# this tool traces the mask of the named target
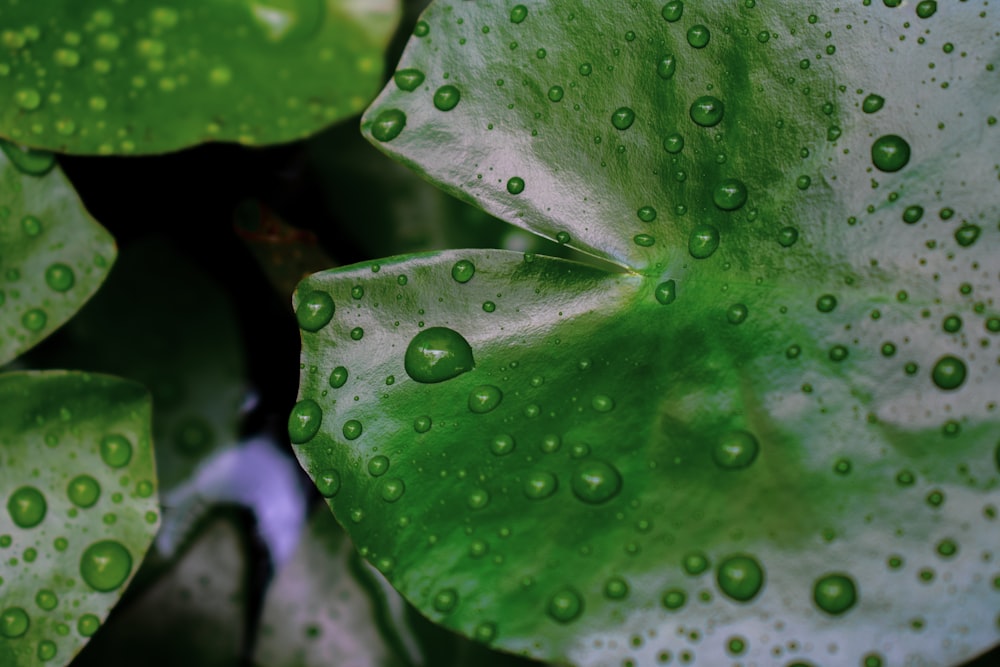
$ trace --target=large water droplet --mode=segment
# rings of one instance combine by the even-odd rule
[[[672,279],[661,283],[655,288],[654,295],[657,301],[662,305],[670,305],[676,298],[676,282]]]
[[[381,142],[388,142],[398,137],[405,127],[406,123],[406,116],[404,112],[398,109],[387,109],[382,111],[377,115],[372,124],[371,129],[372,136],[377,140]]]
[[[471,412],[479,414],[485,414],[495,409],[501,403],[503,396],[502,392],[498,387],[491,385],[480,385],[471,391],[468,398],[468,407]]]
[[[431,327],[416,334],[407,347],[404,358],[404,368],[409,377],[418,382],[428,384],[446,381],[471,370],[475,365],[471,347],[462,335],[455,331],[445,327]]]
[[[512,9],[510,15],[510,21],[515,24],[519,24],[524,21],[528,13],[527,6],[519,4]]]
[[[67,493],[69,500],[79,507],[84,508],[88,508],[94,505],[99,498],[101,491],[99,483],[90,475],[82,474],[70,481],[67,489]]]
[[[737,210],[745,204],[747,199],[747,189],[742,181],[735,179],[725,179],[716,186],[713,191],[713,201],[718,208],[728,211]]]
[[[319,473],[315,477],[315,484],[318,490],[323,497],[328,498],[334,497],[339,491],[341,487],[341,478],[339,472],[333,469],[329,469]]]
[[[618,470],[612,464],[596,459],[592,459],[582,463],[574,470],[571,480],[571,487],[575,496],[585,502],[592,504],[600,504],[608,501],[617,495],[622,487],[622,479]]]
[[[817,606],[823,611],[833,615],[838,615],[847,611],[855,605],[857,599],[856,588],[853,580],[845,574],[834,573],[826,575],[818,579],[814,585],[813,598]]]
[[[25,529],[34,527],[42,522],[47,512],[47,503],[43,494],[36,488],[29,486],[22,486],[13,492],[10,496],[7,503],[7,510],[15,525]]]
[[[710,31],[705,25],[697,24],[688,29],[687,34],[687,40],[690,46],[694,48],[701,49],[708,45],[710,38]]]
[[[438,110],[447,112],[455,108],[459,103],[461,96],[460,90],[454,85],[449,84],[439,87],[433,97],[433,104]]]
[[[81,556],[80,565],[80,574],[84,581],[93,589],[102,592],[112,591],[120,587],[130,575],[132,568],[132,558],[130,553],[121,543],[111,540],[103,540],[90,545]]]
[[[470,260],[460,260],[454,264],[451,270],[452,277],[456,282],[464,284],[471,280],[475,273],[475,266]]]
[[[690,233],[688,244],[689,253],[695,258],[700,259],[704,259],[709,257],[718,249],[720,242],[720,235],[718,229],[711,225],[705,224],[700,224]]]
[[[316,290],[305,295],[298,305],[296,312],[297,321],[300,328],[310,332],[317,332],[329,323],[335,313],[335,306],[331,296],[323,291]]]
[[[870,94],[862,101],[862,111],[869,114],[879,111],[884,105],[884,98],[876,94]]]
[[[636,117],[634,112],[631,108],[622,106],[614,111],[611,121],[614,127],[622,131],[627,130],[634,122]]]
[[[689,114],[692,120],[697,124],[704,127],[712,127],[718,124],[722,120],[724,113],[724,106],[721,100],[712,96],[703,96],[696,99],[690,108]]]
[[[675,22],[679,20],[683,13],[684,5],[682,0],[670,0],[661,8],[661,15],[667,22]]]
[[[524,495],[528,498],[534,500],[538,500],[547,498],[554,494],[558,487],[558,482],[556,476],[551,473],[543,471],[536,471],[528,474],[525,479],[523,487]]]
[[[665,80],[671,79],[674,75],[676,71],[676,58],[671,54],[667,54],[657,63],[657,68],[656,70],[659,77]]]
[[[937,4],[936,0],[923,0],[917,4],[916,11],[919,18],[924,19],[929,18],[935,14],[937,10]]]
[[[319,430],[322,420],[322,411],[319,405],[312,399],[303,399],[294,405],[289,416],[288,429],[290,440],[293,444],[304,444],[313,438]]]
[[[734,470],[746,468],[754,462],[759,452],[759,443],[751,433],[740,430],[727,433],[714,444],[711,454],[714,462],[721,468],[728,470]]]
[[[939,359],[936,363],[932,371],[932,381],[940,388],[946,390],[951,390],[956,389],[962,385],[966,377],[967,371],[965,363],[960,359],[950,355],[946,355]]]
[[[574,589],[570,587],[566,587],[553,594],[549,599],[547,610],[549,616],[554,620],[560,623],[567,623],[572,621],[579,617],[583,610],[583,600],[580,594]]]
[[[73,287],[75,283],[75,276],[73,270],[65,264],[61,263],[53,263],[45,270],[45,280],[47,285],[54,291],[63,292],[67,291]]]
[[[761,566],[753,557],[746,555],[737,555],[728,558],[721,562],[717,571],[717,582],[720,589],[723,593],[732,599],[741,602],[746,602],[754,598],[760,591],[764,583],[764,572]]]
[[[121,468],[126,466],[132,458],[132,446],[129,440],[121,434],[112,434],[103,438],[100,444],[100,454],[103,461],[109,466],[115,468]]]
[[[871,152],[872,161],[875,167],[884,172],[895,172],[900,170],[909,162],[911,150],[909,144],[902,138],[897,135],[885,135],[878,138],[872,145]]]
[[[30,618],[23,608],[19,607],[11,607],[4,609],[0,615],[0,636],[12,639],[23,636],[28,630],[30,626]]]
[[[397,86],[402,90],[408,92],[412,92],[424,82],[425,76],[423,72],[417,69],[411,68],[396,71],[393,78]]]

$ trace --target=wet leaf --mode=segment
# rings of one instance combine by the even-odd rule
[[[492,214],[621,265],[622,273],[503,251],[461,251],[388,260],[313,276],[300,285],[295,302],[305,348],[299,401],[290,415],[289,432],[301,461],[365,556],[426,615],[483,642],[543,659],[586,665],[666,662],[885,665],[920,659],[946,665],[970,658],[998,641],[995,519],[1000,495],[997,403],[1000,387],[996,181],[996,34],[987,12],[959,5],[812,7],[748,2],[737,5],[630,6],[434,4],[418,24],[395,77],[363,119],[362,128],[382,149]]]
[[[0,96],[9,101],[0,112],[0,136],[55,151],[76,154],[145,154],[167,152],[210,140],[259,145],[297,140],[358,111],[370,100],[382,78],[382,54],[400,12],[396,0],[357,2],[342,0],[249,0],[204,2],[179,0],[157,4],[141,3],[111,4],[97,0],[58,0],[42,3],[14,3],[0,9],[0,44],[5,52],[0,64]]]
[[[105,278],[116,255],[114,239],[88,215],[72,187],[58,168],[53,169],[54,159],[51,154],[25,151],[0,139],[0,249],[0,364],[7,362],[45,338],[72,316],[94,293]]]
[[[15,372],[0,374],[0,484],[4,505],[0,514],[0,664],[12,667],[68,664],[103,622],[139,566],[159,525],[155,468],[150,437],[150,396],[136,383],[107,376],[55,371],[51,372]]]

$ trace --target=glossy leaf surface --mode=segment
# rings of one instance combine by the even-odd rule
[[[623,266],[622,273],[500,251],[461,251],[396,259],[315,275],[301,284],[295,301],[304,347],[302,384],[288,427],[304,466],[364,554],[427,616],[500,648],[583,665],[668,662],[854,665],[959,663],[998,642],[995,518],[1000,497],[997,398],[1000,394],[996,166],[997,39],[990,13],[967,5],[809,7],[793,3],[598,7],[587,3],[493,5],[434,4],[419,24],[393,80],[363,119],[362,128],[385,151],[495,215]]]
[[[93,294],[104,280],[116,254],[114,239],[88,215],[72,187],[58,168],[53,169],[54,157],[44,153],[29,153],[3,141],[4,150],[0,152],[0,364],[5,363],[42,340],[72,316]]]
[[[0,136],[54,151],[77,154],[144,154],[165,152],[208,141],[228,141],[257,145],[297,140],[335,121],[357,113],[372,97],[382,77],[382,53],[400,12],[394,0],[358,2],[347,0],[173,0],[161,3],[109,3],[92,0],[46,0],[42,2],[8,3],[0,10],[0,96],[9,101],[0,112]]]
[[[150,437],[151,401],[141,385],[108,376],[54,371],[0,374],[0,487],[4,504],[0,513],[0,664],[13,667],[68,664],[103,622],[139,566],[159,525],[155,467]]]

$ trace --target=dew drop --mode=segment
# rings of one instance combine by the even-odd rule
[[[674,302],[676,298],[676,282],[672,279],[659,283],[655,289],[654,294],[657,301],[662,305],[668,305]]]
[[[724,114],[724,106],[721,100],[712,96],[701,96],[694,101],[690,108],[689,114],[692,120],[697,124],[704,127],[713,127],[719,123],[722,119]]]
[[[522,193],[525,187],[525,181],[520,177],[515,176],[508,180],[506,186],[507,190],[510,194],[515,195]]]
[[[966,377],[967,371],[965,363],[960,359],[951,355],[947,355],[940,358],[936,363],[932,371],[932,379],[935,385],[944,390],[952,390],[956,389],[962,385]]]
[[[718,229],[711,225],[705,224],[700,224],[690,234],[688,242],[688,249],[691,256],[697,259],[704,259],[709,257],[718,249],[720,242],[720,235]]]
[[[705,25],[697,24],[688,29],[687,34],[687,40],[690,46],[694,48],[701,49],[708,45],[710,38],[710,31]]]
[[[331,373],[328,382],[329,386],[333,388],[340,388],[347,382],[348,376],[348,370],[343,366],[336,366]]]
[[[820,578],[814,583],[813,598],[817,606],[823,611],[832,615],[839,615],[844,613],[854,606],[857,600],[856,586],[853,580],[845,574],[833,573]]]
[[[937,4],[936,0],[923,0],[917,4],[916,11],[919,18],[924,19],[929,18],[935,14],[937,10]]]
[[[778,234],[778,241],[781,246],[786,247],[790,247],[796,243],[799,237],[799,233],[796,227],[788,226],[781,229]]]
[[[68,497],[72,503],[81,508],[88,508],[94,505],[99,498],[101,491],[99,483],[90,475],[82,474],[72,479],[69,484],[67,490]]]
[[[656,71],[659,77],[665,80],[671,79],[674,75],[676,71],[676,58],[671,54],[663,56],[657,64]]]
[[[398,478],[388,478],[381,483],[380,490],[380,494],[383,500],[390,503],[396,502],[405,494],[405,484],[403,480]]]
[[[633,237],[633,242],[637,245],[641,247],[652,247],[655,243],[655,237],[651,235],[647,234],[638,234]]]
[[[863,112],[868,114],[875,113],[883,107],[885,101],[884,98],[876,94],[870,94],[862,101],[862,108]]]
[[[128,439],[119,434],[112,434],[103,438],[100,444],[100,455],[105,464],[113,468],[121,468],[127,465],[131,459],[132,455],[132,446]]]
[[[502,391],[498,387],[491,385],[480,385],[471,391],[468,398],[468,407],[471,412],[478,414],[484,414],[490,412],[500,405],[503,397]]]
[[[47,325],[47,316],[44,310],[34,308],[26,311],[21,318],[22,325],[27,329],[34,332],[40,331]]]
[[[624,578],[617,576],[612,576],[605,582],[604,589],[604,594],[608,599],[615,600],[621,600],[627,597],[629,592],[629,587],[627,582]]]
[[[649,223],[654,221],[657,217],[657,212],[655,208],[651,206],[643,206],[637,210],[637,216],[641,221]]]
[[[23,636],[28,630],[30,626],[30,618],[26,611],[20,607],[7,607],[0,615],[0,636],[12,639]]]
[[[454,264],[451,270],[451,276],[456,282],[464,284],[471,280],[475,273],[475,266],[471,261],[465,260],[460,260]]]
[[[526,6],[519,4],[512,9],[510,15],[510,21],[515,24],[519,24],[523,22],[527,16],[528,10]]]
[[[718,208],[727,211],[737,210],[745,204],[747,199],[747,190],[745,185],[740,181],[736,179],[725,179],[716,186],[713,191],[713,201]]]
[[[412,92],[424,82],[425,76],[423,72],[414,68],[408,68],[396,71],[393,78],[398,88],[407,92]]]
[[[389,470],[390,464],[390,460],[385,455],[376,455],[369,460],[367,467],[369,474],[374,477],[379,477],[385,474]]]
[[[433,97],[433,104],[438,110],[447,112],[455,108],[459,103],[461,96],[459,89],[455,85],[448,84],[438,88]]]
[[[623,131],[631,127],[635,120],[635,113],[631,108],[622,106],[616,109],[611,118],[612,125],[619,130]]]
[[[661,598],[661,603],[663,607],[671,611],[679,609],[686,603],[687,597],[685,591],[678,589],[672,589],[665,591]]]
[[[30,111],[37,109],[41,104],[41,95],[37,90],[30,88],[26,88],[15,91],[13,100],[16,105],[23,110]]]
[[[539,500],[547,498],[553,495],[558,487],[558,482],[556,476],[551,473],[543,471],[536,471],[528,474],[525,479],[523,486],[523,492],[526,497],[533,500]]]
[[[672,133],[665,138],[663,142],[663,147],[668,153],[675,154],[679,153],[684,148],[684,138],[678,133]]]
[[[954,236],[957,243],[963,247],[968,247],[974,244],[978,239],[982,230],[978,225],[972,224],[963,224],[955,231]]]
[[[36,595],[35,600],[36,604],[42,609],[46,611],[51,611],[58,606],[58,597],[54,592],[48,589],[40,589]]]
[[[737,303],[730,306],[726,311],[727,321],[731,324],[738,325],[745,321],[748,316],[748,308],[745,304]]]
[[[485,489],[475,489],[467,496],[466,501],[467,506],[471,509],[477,510],[482,509],[489,505],[490,501],[490,495]]]
[[[754,462],[759,452],[759,444],[756,438],[748,432],[740,430],[736,430],[725,435],[714,444],[711,455],[717,466],[726,470],[737,470],[746,468]]]
[[[303,399],[295,404],[291,411],[288,422],[288,430],[290,441],[294,444],[303,444],[312,439],[318,433],[322,420],[322,411],[319,405],[312,399]]]
[[[20,172],[35,176],[42,176],[48,173],[55,165],[55,154],[50,152],[21,146],[0,138],[0,148]],[[38,220],[29,215],[25,220],[31,219]],[[28,234],[33,237],[38,234]]]
[[[352,419],[344,423],[342,430],[344,437],[348,440],[355,440],[363,433],[363,426],[360,421]]]
[[[103,540],[90,545],[81,556],[80,565],[80,574],[84,581],[93,589],[102,592],[107,592],[115,590],[123,584],[130,574],[132,569],[132,558],[129,552],[121,543],[111,540]]]
[[[574,589],[570,587],[565,587],[552,595],[549,599],[547,607],[548,615],[554,620],[560,623],[568,623],[579,617],[583,610],[583,600],[580,594]]]
[[[305,331],[314,332],[319,331],[331,321],[335,311],[335,306],[330,294],[317,290],[309,293],[300,301],[296,310],[296,317],[299,327]]]
[[[382,111],[377,115],[372,124],[371,129],[372,136],[377,140],[381,142],[388,142],[398,137],[405,127],[406,123],[406,116],[404,112],[398,109],[388,109]],[[418,21],[418,28],[420,24]]]
[[[493,438],[490,444],[490,451],[497,456],[504,456],[513,452],[516,446],[515,440],[510,435],[502,434]]]
[[[319,492],[323,497],[328,498],[334,497],[339,491],[341,487],[341,478],[339,472],[333,469],[329,469],[318,473],[315,477],[315,484]]]
[[[596,412],[603,413],[609,412],[614,409],[615,404],[612,398],[602,394],[599,394],[594,396],[591,402],[592,407]]]
[[[816,307],[819,312],[826,313],[832,312],[837,307],[837,300],[835,296],[831,294],[825,294],[817,298]]]
[[[404,368],[408,376],[416,382],[430,384],[449,380],[471,370],[475,366],[471,347],[464,337],[454,330],[444,327],[431,327],[416,334],[407,347],[404,358]]]
[[[7,510],[14,524],[23,529],[35,527],[43,521],[47,511],[47,503],[43,494],[36,488],[29,486],[22,486],[13,492],[10,496],[7,503]]]
[[[709,563],[707,556],[702,552],[691,552],[683,556],[682,561],[682,566],[684,570],[688,575],[693,576],[699,575],[708,569]]]
[[[672,0],[664,5],[661,10],[661,15],[667,22],[675,22],[679,20],[683,13],[684,5],[681,0]]]
[[[902,138],[897,135],[885,135],[878,138],[873,144],[871,150],[872,161],[875,167],[884,172],[895,172],[900,170],[909,162],[911,150],[909,144]]]
[[[595,459],[582,462],[572,473],[571,485],[574,495],[582,501],[592,504],[600,504],[608,501],[615,497],[620,492],[622,485],[622,479],[618,470],[609,463]]]
[[[420,416],[415,419],[413,425],[415,432],[422,434],[428,432],[432,425],[432,419],[428,416]]]
[[[915,205],[911,205],[906,208],[903,213],[902,216],[903,221],[908,224],[914,224],[920,220],[924,214],[924,210],[921,206]]]
[[[762,568],[756,560],[750,556],[744,555],[737,555],[728,558],[721,562],[717,571],[717,582],[720,589],[723,593],[732,599],[741,602],[746,602],[756,597],[764,584],[764,573]]]
[[[548,99],[552,102],[560,102],[564,95],[564,89],[560,86],[553,86],[548,89],[547,95]]]
[[[73,270],[65,264],[59,263],[53,263],[45,270],[45,280],[47,285],[53,290],[59,292],[63,292],[67,291],[73,287],[75,283],[75,276]]]

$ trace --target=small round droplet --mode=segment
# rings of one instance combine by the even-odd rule
[[[819,312],[826,313],[832,312],[837,307],[837,300],[835,296],[831,294],[825,294],[817,298],[816,307]]]
[[[72,503],[81,508],[88,508],[94,505],[99,498],[101,491],[99,483],[90,475],[82,474],[72,479],[69,484],[67,490],[68,497]]]
[[[318,490],[323,497],[328,498],[334,497],[339,491],[341,487],[341,477],[338,471],[331,469],[318,473],[315,477],[315,484]]]
[[[475,273],[475,267],[473,263],[467,260],[460,260],[454,264],[451,270],[452,277],[456,282],[464,284],[471,280]]]
[[[700,224],[692,230],[688,242],[688,247],[690,255],[697,259],[705,259],[711,256],[718,248],[720,244],[720,235],[718,229],[711,225],[705,224]]]
[[[370,475],[374,477],[379,477],[385,474],[389,470],[391,463],[388,457],[384,455],[376,455],[368,461],[367,469]]]
[[[491,385],[480,385],[471,391],[468,398],[468,407],[471,412],[478,414],[484,414],[490,412],[500,405],[503,397],[502,391],[498,387]]]
[[[857,600],[857,595],[855,583],[850,577],[844,574],[835,573],[823,576],[815,582],[813,594],[813,598],[817,606],[823,611],[832,615],[839,615],[847,611],[854,606]]]
[[[680,152],[684,146],[684,138],[678,133],[672,133],[665,138],[663,142],[663,147],[668,153],[675,154]]]
[[[446,613],[455,608],[458,603],[458,592],[453,588],[445,588],[438,592],[434,597],[432,604],[435,610],[441,613]]]
[[[322,411],[319,405],[312,399],[303,399],[295,404],[292,409],[288,421],[288,430],[290,441],[294,444],[304,444],[313,438],[319,430],[322,422]]]
[[[406,123],[406,116],[404,112],[398,109],[387,109],[382,111],[377,115],[372,124],[371,129],[372,136],[377,140],[381,142],[388,142],[398,137],[405,127]]]
[[[745,204],[747,199],[747,190],[745,185],[740,180],[734,179],[725,179],[717,185],[713,191],[713,201],[718,208],[727,211],[737,210]]]
[[[641,221],[649,223],[654,221],[657,217],[657,212],[655,208],[651,206],[643,206],[637,210],[637,216]]]
[[[497,456],[504,456],[513,452],[516,446],[515,440],[510,435],[502,434],[493,438],[490,444],[490,451]]]
[[[347,369],[343,366],[339,366],[334,368],[329,377],[328,384],[333,388],[340,388],[346,383],[349,375]]]
[[[708,45],[710,38],[710,31],[705,25],[697,24],[688,29],[687,34],[687,40],[690,46],[697,49],[701,49]]]
[[[472,369],[475,366],[471,347],[462,335],[451,329],[444,327],[431,327],[416,334],[409,344],[404,356],[404,370],[414,381],[426,384],[442,382],[458,376]]]
[[[299,303],[296,310],[296,317],[299,327],[305,331],[314,332],[319,331],[331,321],[335,311],[335,306],[331,297],[328,293],[318,290],[307,293]]]
[[[547,498],[553,495],[558,487],[558,482],[556,476],[551,473],[543,471],[535,471],[528,474],[525,479],[523,487],[524,495],[528,498],[534,500],[539,500]]]
[[[549,616],[554,620],[560,623],[568,623],[579,617],[583,610],[584,603],[582,598],[576,590],[570,587],[566,587],[553,594],[549,599],[547,610]]]
[[[661,603],[663,607],[671,611],[679,609],[685,605],[687,597],[686,594],[683,590],[677,589],[672,589],[665,591],[661,598]]]
[[[396,71],[393,78],[397,86],[402,90],[408,92],[412,92],[424,82],[425,78],[425,74],[421,70],[411,68]]]
[[[781,246],[786,247],[790,247],[796,243],[799,237],[799,232],[797,228],[790,226],[788,226],[781,229],[778,234],[778,241]]]
[[[459,89],[455,85],[448,84],[438,88],[433,97],[433,104],[438,110],[447,112],[455,108],[459,103],[461,96]]]
[[[415,432],[422,434],[428,432],[432,425],[432,419],[428,416],[420,416],[415,419],[413,424]]]
[[[510,15],[510,21],[515,24],[519,24],[523,22],[527,16],[528,10],[526,6],[519,4],[512,9]]]
[[[624,578],[617,576],[612,576],[605,582],[604,591],[605,597],[612,600],[621,600],[627,598],[629,591],[629,587],[627,582]]]
[[[725,470],[737,470],[746,468],[754,462],[760,449],[757,439],[747,431],[737,430],[725,435],[717,441],[713,447],[711,455],[716,465]]]
[[[403,480],[398,478],[388,478],[381,483],[380,490],[380,495],[384,501],[392,503],[400,499],[405,494],[405,484]]]
[[[875,113],[883,107],[885,101],[884,98],[876,94],[870,94],[862,101],[862,108],[863,112],[868,114]]]
[[[636,117],[634,112],[631,108],[622,106],[616,109],[612,116],[611,122],[614,127],[622,131],[627,130],[634,122]]]
[[[591,504],[600,504],[608,501],[618,495],[622,487],[622,478],[617,469],[609,463],[595,459],[582,462],[574,471],[571,480],[571,488],[578,499]]]
[[[112,591],[120,587],[130,575],[132,568],[132,557],[128,550],[119,542],[111,540],[103,540],[90,545],[81,556],[80,565],[80,574],[84,581],[93,589],[102,592]]]
[[[741,602],[746,602],[756,597],[764,584],[764,572],[759,563],[752,557],[745,555],[737,555],[728,558],[721,562],[717,571],[717,582],[720,589],[723,593],[732,599]]]
[[[633,242],[637,245],[641,247],[651,247],[656,244],[655,237],[651,235],[647,234],[638,234],[633,237]]]
[[[490,501],[490,495],[485,489],[474,489],[466,498],[466,504],[471,509],[477,510],[482,509],[489,505]]]
[[[875,167],[884,172],[895,172],[900,170],[909,162],[911,150],[909,144],[902,138],[897,135],[885,135],[878,138],[873,144],[871,150],[872,161]]]
[[[967,371],[965,363],[960,359],[951,355],[947,355],[940,358],[936,363],[932,371],[932,379],[935,385],[944,390],[952,390],[956,389],[962,385],[966,377]]]
[[[37,109],[41,104],[42,99],[40,94],[37,90],[30,88],[16,90],[13,97],[14,104],[23,110],[30,111]]]
[[[974,244],[978,239],[982,230],[980,226],[973,224],[963,224],[954,232],[954,237],[957,243],[962,247],[968,247]]]
[[[103,461],[109,466],[115,468],[121,468],[126,466],[132,458],[132,446],[128,439],[122,435],[118,434],[112,434],[103,438],[100,444],[100,454]]]
[[[473,636],[476,641],[487,644],[491,642],[496,638],[497,628],[495,624],[491,622],[482,622],[475,627],[473,631]]]
[[[671,0],[661,8],[661,16],[667,21],[672,23],[677,21],[682,17],[684,6],[682,0]]]
[[[564,96],[564,89],[560,86],[553,86],[549,88],[547,95],[548,99],[552,102],[560,102]]]
[[[676,298],[676,282],[671,279],[658,284],[654,291],[654,295],[657,301],[662,305],[668,305],[674,302]]]
[[[663,56],[657,64],[656,72],[661,79],[668,80],[672,78],[676,71],[676,58],[671,54]]]
[[[36,308],[26,310],[21,319],[22,325],[27,329],[34,332],[41,331],[47,325],[47,316],[44,310]]]
[[[902,220],[908,224],[914,224],[920,220],[924,213],[923,207],[916,205],[911,205],[906,208],[902,215]]]
[[[936,0],[923,0],[917,4],[916,11],[919,18],[924,19],[929,18],[935,14],[937,10],[937,4]]]
[[[697,124],[704,127],[713,127],[718,124],[722,120],[724,113],[724,106],[721,100],[712,96],[703,96],[696,99],[690,108],[689,114],[692,120]]]
[[[354,440],[361,436],[363,429],[362,423],[358,420],[351,419],[344,423],[342,430],[344,437],[348,440]]]
[[[506,185],[507,191],[511,194],[516,195],[522,193],[525,187],[525,181],[520,177],[515,176],[509,179]]]
[[[688,575],[693,576],[699,575],[708,569],[709,563],[707,556],[701,552],[691,552],[683,556],[682,561],[682,566],[684,570]]]
[[[42,609],[46,611],[50,611],[54,609],[58,606],[58,597],[54,592],[48,589],[40,589],[36,595],[35,600],[36,604]]]
[[[591,404],[594,410],[601,413],[609,412],[614,409],[615,404],[612,398],[602,394],[598,394],[593,397]]]
[[[729,307],[726,312],[727,321],[731,324],[738,325],[745,321],[748,316],[748,308],[745,304],[737,303]]]
[[[14,524],[21,528],[31,528],[41,523],[47,513],[47,503],[45,497],[39,490],[31,486],[22,486],[13,492],[10,496],[7,503],[7,510]]]
[[[77,624],[77,629],[80,635],[84,637],[90,637],[96,633],[100,626],[100,620],[96,615],[88,613],[79,617]]]
[[[23,636],[28,630],[30,626],[30,618],[26,611],[20,607],[9,607],[0,612],[0,636],[11,639],[17,638]]]

